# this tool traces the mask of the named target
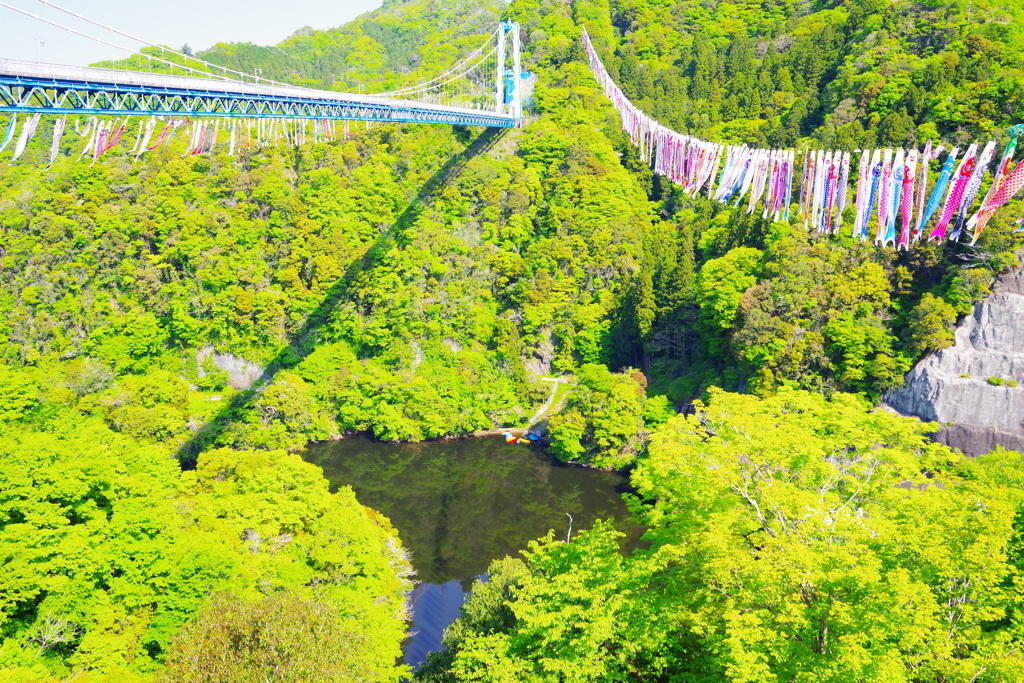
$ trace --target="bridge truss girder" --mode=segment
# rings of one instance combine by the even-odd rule
[[[80,82],[7,75],[0,74],[0,113],[29,113],[128,116],[161,116],[315,119],[369,121],[385,123],[420,123],[511,128],[517,124],[513,118],[484,111],[456,111],[435,109],[412,102],[392,104],[240,93],[103,83]]]

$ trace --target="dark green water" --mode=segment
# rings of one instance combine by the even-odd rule
[[[491,560],[525,550],[529,542],[553,530],[556,536],[564,539],[572,515],[574,532],[591,527],[597,519],[611,519],[635,541],[640,529],[626,527],[627,510],[622,498],[627,479],[622,475],[562,465],[526,445],[508,445],[501,436],[411,444],[385,444],[358,437],[310,445],[302,457],[322,467],[333,489],[343,485],[352,486],[360,502],[389,516],[411,554],[420,584],[412,596],[414,614],[413,637],[406,649],[406,660],[413,665],[423,661],[426,651],[440,648],[440,633],[457,615],[471,580],[484,574]]]

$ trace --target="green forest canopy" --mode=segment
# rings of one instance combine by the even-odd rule
[[[424,681],[685,681],[689,682],[1016,681],[1022,677],[1020,602],[1022,467],[1020,454],[1001,451],[971,461],[926,438],[927,428],[913,420],[869,411],[869,404],[858,397],[783,390],[767,400],[715,390],[694,415],[674,417],[657,433],[631,479],[638,493],[633,510],[647,523],[650,548],[621,555],[616,530],[600,525],[567,543],[548,535],[520,558],[494,561],[485,583],[476,583],[461,616],[445,634],[446,651],[434,655],[416,677]]]

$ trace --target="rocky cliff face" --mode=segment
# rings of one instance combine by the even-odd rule
[[[208,360],[212,360],[212,365],[218,369],[227,372],[229,376],[228,385],[236,389],[250,389],[257,381],[270,379],[265,369],[256,364],[231,354],[217,354],[213,346],[207,346],[197,351],[198,375],[203,378],[207,373],[203,368]]]
[[[999,444],[1008,449],[1024,451],[1024,268],[1002,277],[990,297],[978,304],[955,332],[955,345],[925,357],[907,375],[905,385],[886,394],[883,401],[900,413],[938,422],[943,426],[936,440],[960,449],[970,456],[987,452]]]

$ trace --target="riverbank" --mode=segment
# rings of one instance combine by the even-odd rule
[[[560,410],[572,388],[571,378],[541,378],[540,380],[552,383],[551,394],[545,402],[531,418],[526,427],[495,427],[479,430],[466,434],[452,434],[416,442],[398,441],[381,443],[403,444],[408,443],[425,443],[477,437],[499,436],[509,433],[521,437],[531,432],[538,433],[545,431],[545,427],[539,430],[533,428],[543,420],[546,428],[546,421]],[[368,431],[339,434],[331,434],[326,440],[317,442],[309,442],[312,444],[343,440],[352,437],[357,437],[375,440],[375,436]]]
[[[560,538],[566,537],[571,514],[574,533],[590,527],[599,519],[611,519],[627,537],[623,546],[636,547],[643,530],[633,525],[621,493],[630,487],[626,475],[566,465],[538,449],[510,445],[497,438],[466,438],[404,444],[387,443],[354,437],[311,445],[302,453],[303,459],[322,468],[333,489],[350,485],[360,503],[379,511],[391,521],[411,556],[421,587],[413,608],[415,634],[406,647],[407,663],[420,664],[428,651],[441,649],[440,636],[454,617],[473,579],[485,573],[492,560],[517,554],[550,531]]]

